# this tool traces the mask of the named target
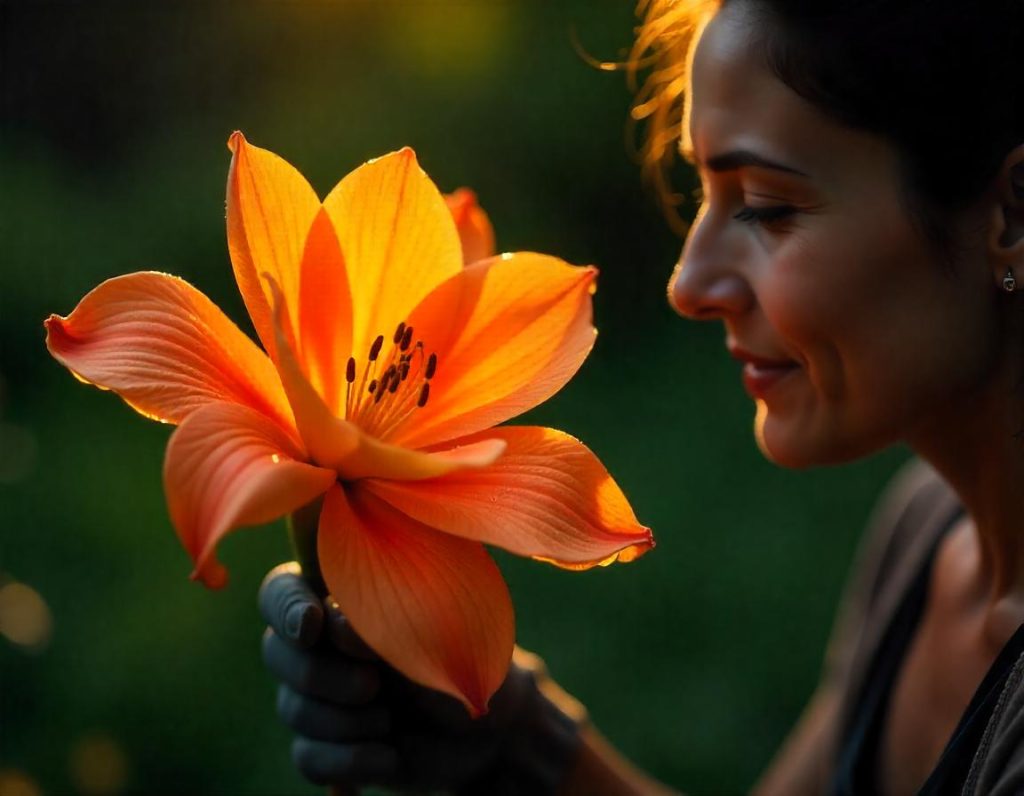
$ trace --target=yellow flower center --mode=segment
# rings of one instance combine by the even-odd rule
[[[357,425],[367,434],[382,439],[402,423],[417,409],[426,405],[430,394],[430,383],[437,369],[437,353],[426,354],[423,341],[414,339],[414,328],[401,321],[392,336],[392,346],[386,361],[379,358],[386,338],[378,334],[371,346],[361,375],[356,386],[357,361],[354,356],[349,358],[346,370],[346,418]]]

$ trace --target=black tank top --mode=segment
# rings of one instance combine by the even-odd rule
[[[870,666],[853,713],[840,742],[838,764],[830,792],[836,796],[875,796],[879,791],[877,780],[881,733],[893,686],[924,609],[936,550],[948,531],[964,513],[961,507],[949,520],[937,538],[892,620]],[[918,792],[919,796],[931,796],[961,794],[974,756],[1010,671],[1024,650],[1024,625],[1021,625],[1002,649],[973,696],[930,776]]]

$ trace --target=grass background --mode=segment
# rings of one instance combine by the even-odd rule
[[[358,163],[408,143],[443,191],[470,184],[492,217],[502,250],[533,249],[602,268],[595,303],[599,343],[577,378],[554,399],[517,422],[555,425],[585,440],[609,467],[659,541],[657,551],[634,564],[574,575],[498,553],[516,603],[520,643],[543,654],[557,679],[588,706],[596,723],[632,760],[669,783],[694,793],[741,793],[770,758],[813,687],[839,590],[872,500],[904,454],[893,452],[843,468],[797,473],[779,470],[760,458],[751,435],[752,407],[725,352],[720,325],[681,322],[664,302],[664,286],[681,244],[666,227],[623,142],[630,95],[623,76],[595,71],[573,50],[573,36],[599,58],[620,58],[636,24],[628,0],[335,2],[0,2],[0,111],[0,576],[28,583],[47,601],[55,623],[50,645],[33,653],[0,638],[0,789],[30,782],[43,793],[206,794],[314,794],[289,765],[289,734],[273,715],[273,683],[260,664],[256,589],[267,568],[289,555],[282,524],[241,532],[222,545],[232,584],[215,594],[188,581],[189,564],[168,523],[159,480],[167,429],[136,416],[112,395],[78,385],[44,350],[42,320],[50,312],[66,313],[99,280],[133,270],[160,269],[188,278],[248,329],[227,258],[223,223],[228,133],[236,129],[295,163],[322,194]],[[79,765],[85,749],[113,756],[106,780]]]

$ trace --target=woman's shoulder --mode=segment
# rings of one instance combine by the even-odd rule
[[[868,524],[848,579],[826,655],[826,677],[848,688],[851,680],[855,681],[887,624],[939,536],[964,511],[955,493],[930,465],[915,458],[903,466],[890,481],[876,505]]]
[[[854,575],[865,581],[867,607],[877,601],[893,578],[906,571],[915,570],[935,541],[964,510],[953,490],[929,464],[918,458],[911,458],[891,479],[876,505],[863,538]]]

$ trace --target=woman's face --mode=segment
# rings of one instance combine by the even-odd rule
[[[728,4],[709,24],[698,42],[692,73],[688,130],[684,130],[684,149],[699,171],[705,197],[669,286],[670,301],[679,312],[691,318],[722,320],[729,352],[743,363],[743,382],[757,403],[757,437],[764,454],[778,463],[796,467],[836,462],[863,455],[897,440],[937,433],[992,377],[996,349],[995,283],[984,257],[984,234],[978,211],[965,211],[953,236],[959,249],[952,267],[941,260],[915,226],[902,198],[902,183],[896,151],[880,137],[844,127],[792,91],[769,71],[751,45],[752,18],[745,2]]]

